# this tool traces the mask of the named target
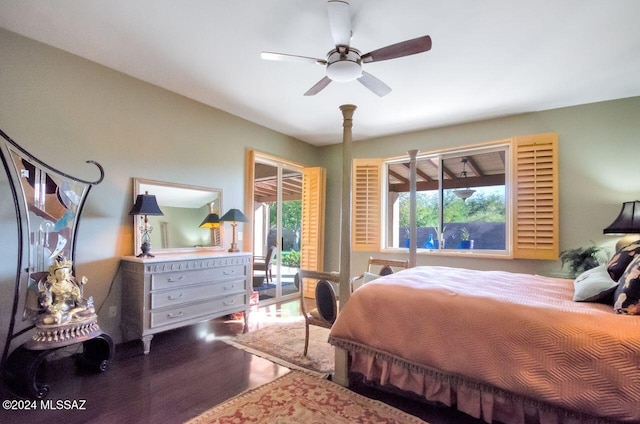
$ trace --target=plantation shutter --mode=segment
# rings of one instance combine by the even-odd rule
[[[325,169],[320,167],[312,167],[303,169],[302,198],[301,248],[300,268],[306,270],[319,271],[323,271],[324,251],[325,195],[326,173]],[[305,291],[304,295],[311,298],[315,298],[315,283],[308,283],[304,285]]]
[[[559,255],[558,159],[557,138],[557,133],[547,133],[515,137],[513,141],[514,183],[514,235],[513,250],[515,258],[557,260]]]
[[[380,237],[381,233],[381,197],[382,159],[353,159],[352,196],[352,249],[362,251],[379,251],[381,243]]]

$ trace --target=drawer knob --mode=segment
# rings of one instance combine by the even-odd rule
[[[181,276],[177,278],[174,278],[172,277],[168,279],[168,282],[176,282],[184,280],[184,275]]]
[[[184,297],[184,293],[180,293],[178,296],[170,295],[168,296],[168,300],[176,300],[180,299]]]
[[[229,306],[227,305],[232,305],[236,302],[235,299],[231,299],[233,300],[223,301],[224,305]]]
[[[230,290],[234,289],[236,285],[235,284],[231,284],[233,285],[225,286],[222,288],[225,290]]]
[[[226,275],[231,275],[236,273],[236,270],[226,270],[228,271],[223,271],[223,274]]]
[[[167,314],[167,318],[172,319],[182,317],[184,315],[183,311],[181,311],[177,313],[171,313]]]

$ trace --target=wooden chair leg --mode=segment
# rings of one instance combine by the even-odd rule
[[[305,343],[304,347],[303,356],[307,356],[309,340],[309,325],[305,320]]]

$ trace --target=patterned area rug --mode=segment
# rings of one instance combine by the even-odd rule
[[[261,329],[245,333],[224,341],[229,344],[289,368],[305,371],[320,376],[326,376],[333,373],[334,369],[335,349],[327,341],[330,330],[316,326],[311,326],[308,353],[307,357],[303,356],[305,331],[304,321],[271,325]]]
[[[201,414],[186,424],[241,423],[272,424],[329,423],[334,424],[368,423],[407,424],[426,424],[423,421],[381,402],[364,397],[329,381],[300,372],[292,371],[276,380],[244,393]]]

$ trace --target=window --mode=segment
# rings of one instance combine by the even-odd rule
[[[422,252],[457,252],[498,255],[521,258],[558,259],[557,168],[557,134],[540,134],[520,137],[466,148],[436,152],[421,152],[416,159],[416,178],[417,192],[416,218],[418,230],[417,247]],[[408,247],[410,166],[408,156],[386,160],[354,159],[353,250],[403,249]]]
[[[416,162],[417,199],[416,203],[417,245],[419,249],[435,250],[442,249],[506,252],[508,235],[506,231],[508,221],[506,191],[507,162],[509,145],[503,144],[495,147],[451,152],[444,154],[426,154],[418,156]],[[385,185],[388,204],[385,222],[386,228],[385,248],[409,247],[409,158],[385,161],[387,181]]]

